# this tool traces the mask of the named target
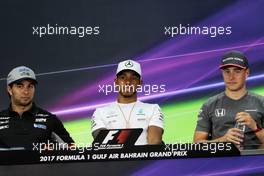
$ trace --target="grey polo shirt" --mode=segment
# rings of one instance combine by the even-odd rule
[[[229,129],[234,127],[236,122],[235,121],[235,117],[237,113],[242,112],[246,112],[250,114],[252,118],[256,121],[259,126],[263,128],[264,126],[264,97],[253,93],[248,92],[248,93],[238,100],[233,100],[226,96],[224,92],[221,93],[210,98],[209,98],[207,102],[203,104],[202,108],[201,108],[199,113],[197,122],[196,131],[201,131],[208,132],[212,139],[215,139],[223,136]],[[260,144],[260,142],[253,131],[250,128],[246,127],[245,131],[245,135],[244,144],[248,145],[255,144]]]

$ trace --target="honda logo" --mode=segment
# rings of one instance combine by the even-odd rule
[[[216,117],[221,117],[225,116],[226,110],[221,108],[219,109],[215,109],[215,113]]]

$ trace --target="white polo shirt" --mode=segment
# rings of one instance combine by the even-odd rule
[[[134,145],[147,145],[147,130],[149,126],[155,126],[159,127],[163,129],[164,123],[163,118],[163,114],[160,109],[159,105],[155,104],[144,103],[139,101],[131,103],[127,104],[123,104],[115,102],[103,107],[97,108],[94,113],[92,119],[92,133],[96,130],[102,128],[111,129],[115,129],[138,128],[143,128],[143,131],[139,138]]]

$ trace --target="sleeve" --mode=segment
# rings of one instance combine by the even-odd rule
[[[96,131],[98,129],[102,128],[106,128],[106,126],[102,119],[103,117],[101,112],[100,109],[96,109],[92,117],[91,122],[91,126],[92,132]]]
[[[194,131],[201,131],[210,133],[212,126],[211,120],[210,117],[208,110],[208,108],[206,104],[203,104],[203,105],[199,111],[198,116],[196,130]]]
[[[156,126],[161,128],[164,129],[164,116],[159,106],[159,105],[156,104],[153,109],[153,111],[152,115],[150,119],[149,126]]]
[[[58,117],[54,115],[53,118],[53,127],[51,137],[54,141],[56,141],[60,143],[66,143],[70,144],[74,143],[74,141],[71,137],[70,135],[64,127],[62,122],[57,118]]]
[[[262,128],[264,128],[264,98],[262,95],[261,97],[261,117],[262,115],[261,122]]]

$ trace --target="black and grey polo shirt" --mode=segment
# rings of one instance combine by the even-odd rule
[[[207,132],[211,135],[212,139],[215,139],[223,136],[230,128],[234,128],[236,122],[235,121],[236,114],[240,112],[246,112],[250,114],[252,118],[256,121],[259,126],[263,128],[264,126],[264,97],[253,93],[249,93],[249,92],[242,97],[238,100],[234,100],[230,98],[223,92],[210,98],[209,98],[207,102],[203,104],[202,108],[201,108],[199,113],[197,122],[196,131],[202,131]],[[253,131],[247,127],[246,127],[245,131],[245,135],[244,144],[249,145],[256,144],[260,144],[260,142]]]
[[[52,142],[56,142],[56,141],[68,143],[72,143],[74,142],[64,127],[61,121],[53,114],[40,108],[33,104],[32,108],[28,111],[24,112],[21,117],[20,115],[12,110],[11,106],[7,109],[0,112],[0,147],[5,148],[16,147],[20,147],[31,150],[33,143],[46,143],[48,140]]]

